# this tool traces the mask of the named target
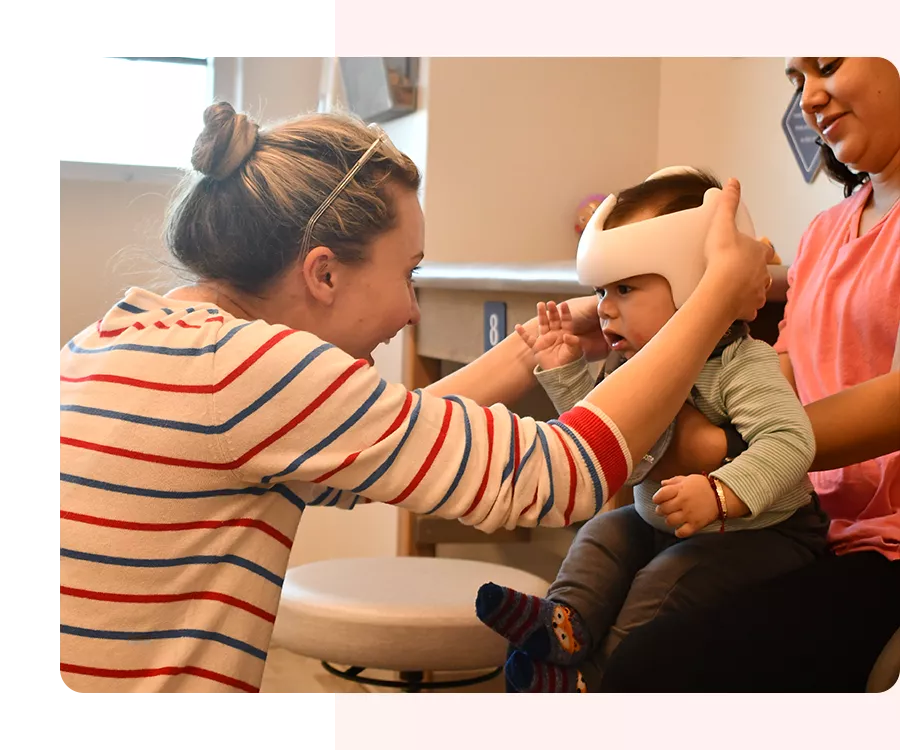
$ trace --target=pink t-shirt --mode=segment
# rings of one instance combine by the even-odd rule
[[[795,261],[788,273],[789,288],[785,315],[775,347],[779,353],[789,351],[799,395],[804,404],[823,399],[842,390],[889,372],[900,326],[900,205],[895,205],[879,223],[859,238],[858,233],[862,210],[872,191],[868,182],[853,195],[815,218],[802,238]],[[832,519],[828,538],[837,554],[876,549],[891,560],[900,559],[900,451],[876,459],[838,469],[809,474],[824,509]]]

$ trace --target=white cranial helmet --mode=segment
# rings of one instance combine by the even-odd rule
[[[616,204],[617,198],[611,193],[593,214],[580,238],[576,263],[579,283],[597,288],[627,278],[643,274],[660,274],[670,283],[675,308],[680,308],[696,287],[705,269],[704,241],[722,191],[716,187],[706,191],[701,206],[605,230],[603,225]],[[740,232],[755,238],[755,230],[746,207],[741,203],[736,214],[736,225]],[[644,182],[669,175],[697,172],[693,168],[676,166],[660,170],[649,176]]]

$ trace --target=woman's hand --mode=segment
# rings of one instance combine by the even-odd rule
[[[566,304],[571,314],[571,331],[578,339],[581,348],[588,361],[598,361],[606,358],[609,353],[608,345],[601,331],[598,309],[598,299],[593,295],[569,299]]]
[[[751,321],[756,318],[757,312],[766,302],[766,292],[772,281],[765,266],[774,253],[772,247],[738,231],[734,220],[740,203],[740,183],[732,177],[724,188],[705,240],[704,251],[707,263],[707,274],[713,275],[725,299],[732,304],[734,319]]]

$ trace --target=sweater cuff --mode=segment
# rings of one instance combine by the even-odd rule
[[[594,386],[594,380],[590,373],[586,358],[582,357],[566,365],[546,370],[539,366],[535,367],[534,372],[536,378],[551,400],[559,414],[569,410],[590,393]]]

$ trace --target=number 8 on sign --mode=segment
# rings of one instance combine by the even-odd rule
[[[486,302],[484,306],[484,349],[486,351],[495,346],[506,336],[506,304],[501,302]]]

